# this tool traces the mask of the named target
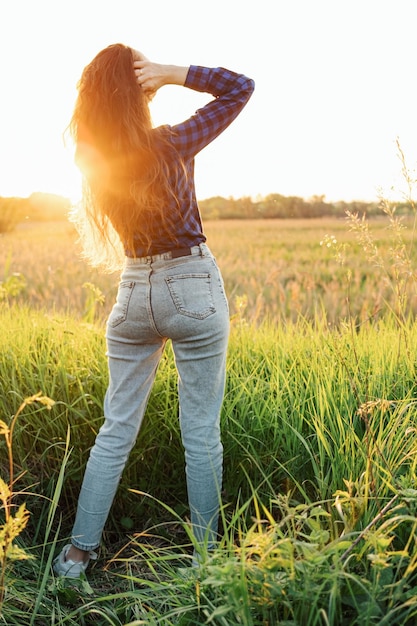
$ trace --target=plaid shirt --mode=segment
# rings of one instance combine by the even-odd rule
[[[254,81],[241,74],[238,74],[223,68],[209,68],[197,66],[190,66],[184,86],[196,91],[209,93],[216,98],[197,111],[192,117],[181,123],[173,126],[166,125],[155,128],[155,133],[163,133],[165,139],[168,137],[173,149],[169,157],[172,189],[178,204],[174,201],[166,207],[168,224],[175,224],[175,233],[169,232],[161,223],[159,232],[153,239],[153,243],[150,249],[140,245],[140,237],[139,233],[135,252],[137,257],[162,253],[174,248],[191,247],[206,241],[197,202],[194,181],[194,156],[227,128],[244,107],[254,90]]]

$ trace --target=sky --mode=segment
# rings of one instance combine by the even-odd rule
[[[80,196],[80,176],[73,163],[73,147],[64,143],[63,134],[71,116],[76,94],[76,85],[84,66],[103,48],[118,41],[139,49],[152,61],[182,65],[224,66],[255,79],[255,94],[235,122],[196,158],[196,187],[199,200],[219,195],[225,197],[262,197],[275,193],[305,197],[323,194],[328,201],[376,200],[378,195],[401,192],[403,182],[396,144],[398,138],[409,168],[414,170],[417,159],[417,129],[415,97],[415,0],[211,0],[207,2],[188,0],[0,0],[0,196],[27,196],[36,191],[56,193],[75,200]],[[211,98],[180,87],[164,86],[151,103],[154,125],[181,122]]]

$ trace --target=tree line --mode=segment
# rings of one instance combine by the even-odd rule
[[[198,201],[203,220],[224,219],[286,219],[332,217],[345,217],[347,211],[372,217],[380,213],[379,202],[351,201],[327,202],[324,195],[312,197],[308,199],[295,196],[286,196],[276,193],[258,198],[244,197],[237,199],[231,197],[227,198],[217,196]],[[66,219],[71,208],[71,202],[67,199],[57,195],[38,192],[33,194],[27,198],[11,197],[0,197],[0,233],[13,230],[19,223],[28,222],[49,221]],[[396,203],[396,211],[400,214],[406,214],[411,212],[411,206],[406,203]]]
[[[71,206],[71,204],[69,200],[58,195],[37,192],[26,198],[16,197],[0,197],[0,233],[11,232],[19,223],[28,222],[51,221],[66,219]]]
[[[279,194],[271,194],[264,197],[260,197],[254,200],[248,196],[238,199],[231,198],[213,197],[199,202],[203,219],[285,219],[333,217],[345,217],[347,211],[361,215],[366,214],[368,218],[380,214],[380,202],[350,201],[327,202],[324,195],[312,197],[308,199],[295,196],[286,196]],[[397,213],[406,214],[412,212],[409,203],[395,203]]]

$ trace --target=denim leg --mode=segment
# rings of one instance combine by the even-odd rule
[[[84,550],[90,550],[98,547],[105,524],[125,465],[138,433],[164,345],[164,341],[143,345],[133,341],[112,339],[108,335],[109,383],[104,402],[105,420],[97,436],[88,461],[78,502],[77,514],[72,533],[72,543],[77,547]]]
[[[220,412],[224,392],[225,374],[225,360],[224,339],[221,337],[211,343],[212,355],[197,357],[191,342],[174,343],[174,348],[179,375],[180,426],[185,453],[187,488],[193,534],[201,545],[207,542],[208,547],[212,547],[217,538],[219,510],[222,485],[223,451],[220,434]]]
[[[184,325],[188,332],[174,334],[172,341],[179,377],[178,385],[179,395],[181,435],[185,452],[187,488],[192,528],[197,541],[201,544],[207,543],[209,548],[215,543],[217,536],[220,499],[222,484],[223,451],[220,432],[220,416],[224,393],[227,349],[229,330],[229,313],[220,275],[215,265],[211,263],[210,268],[214,312],[203,319],[194,319],[188,318],[188,322],[177,322],[177,329]],[[191,273],[190,278],[190,291],[201,298],[197,291]],[[186,299],[193,298],[189,291]]]

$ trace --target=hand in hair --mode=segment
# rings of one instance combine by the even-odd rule
[[[144,61],[148,60],[146,56],[141,52],[132,48],[131,47],[133,59],[134,62],[139,61]]]
[[[154,94],[161,87],[168,84],[177,85],[184,85],[189,68],[173,65],[169,65],[154,63],[146,59],[141,60],[134,60],[133,65],[138,84],[140,85],[147,95]]]

